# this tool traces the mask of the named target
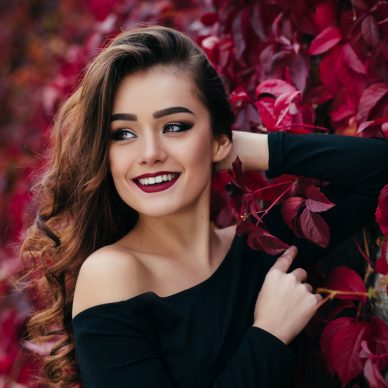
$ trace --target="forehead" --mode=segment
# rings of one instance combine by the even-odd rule
[[[185,73],[174,68],[160,66],[151,68],[146,70],[142,70],[126,76],[121,80],[114,96],[112,107],[112,113],[137,113],[134,111],[150,110],[154,111],[172,106],[185,106],[198,111],[207,111],[206,107],[202,103],[198,96],[197,89],[193,81]]]

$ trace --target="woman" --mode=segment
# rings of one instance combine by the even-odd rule
[[[63,380],[68,386],[72,380],[63,373],[68,367],[79,368],[81,383],[86,387],[291,387],[296,358],[288,345],[309,321],[321,304],[322,296],[313,293],[311,285],[305,283],[307,272],[298,266],[307,267],[372,220],[379,191],[388,180],[388,143],[381,139],[367,139],[319,134],[297,135],[281,132],[265,134],[241,133],[230,133],[233,116],[221,81],[201,50],[185,35],[165,27],[151,26],[121,33],[91,63],[78,89],[61,108],[56,121],[52,161],[36,192],[42,199],[37,218],[22,249],[23,255],[39,256],[46,275],[41,279],[40,288],[54,293],[50,307],[32,317],[29,328],[33,336],[42,337],[51,334],[40,327],[55,323],[63,329],[55,332],[66,336],[47,359],[46,372],[51,382]],[[278,257],[249,249],[245,236],[237,236],[233,226],[220,230],[210,224],[210,185],[213,170],[230,167],[237,154],[246,168],[264,171],[269,178],[285,173],[314,177],[332,183],[321,190],[337,205],[322,214],[331,229],[331,242],[326,250],[294,236],[285,225],[277,208],[266,216],[266,224],[272,233],[294,246]]]

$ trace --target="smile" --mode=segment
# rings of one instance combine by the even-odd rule
[[[161,172],[154,174],[145,174],[134,179],[133,180],[139,188],[143,191],[148,193],[152,192],[156,192],[165,190],[171,187],[178,179],[181,173]]]

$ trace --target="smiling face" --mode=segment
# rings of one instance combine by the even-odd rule
[[[173,72],[171,68],[165,68],[160,66],[126,76],[120,83],[114,98],[112,111],[111,138],[109,153],[110,170],[117,192],[125,203],[140,214],[156,217],[168,215],[193,207],[210,194],[210,188],[212,163],[223,159],[229,151],[230,143],[225,139],[219,140],[213,139],[209,112],[195,94],[193,83],[181,73]]]

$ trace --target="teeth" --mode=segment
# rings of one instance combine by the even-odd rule
[[[157,184],[163,182],[170,181],[176,177],[178,175],[174,173],[175,174],[167,174],[161,175],[154,177],[142,178],[138,180],[141,185],[148,185]]]

